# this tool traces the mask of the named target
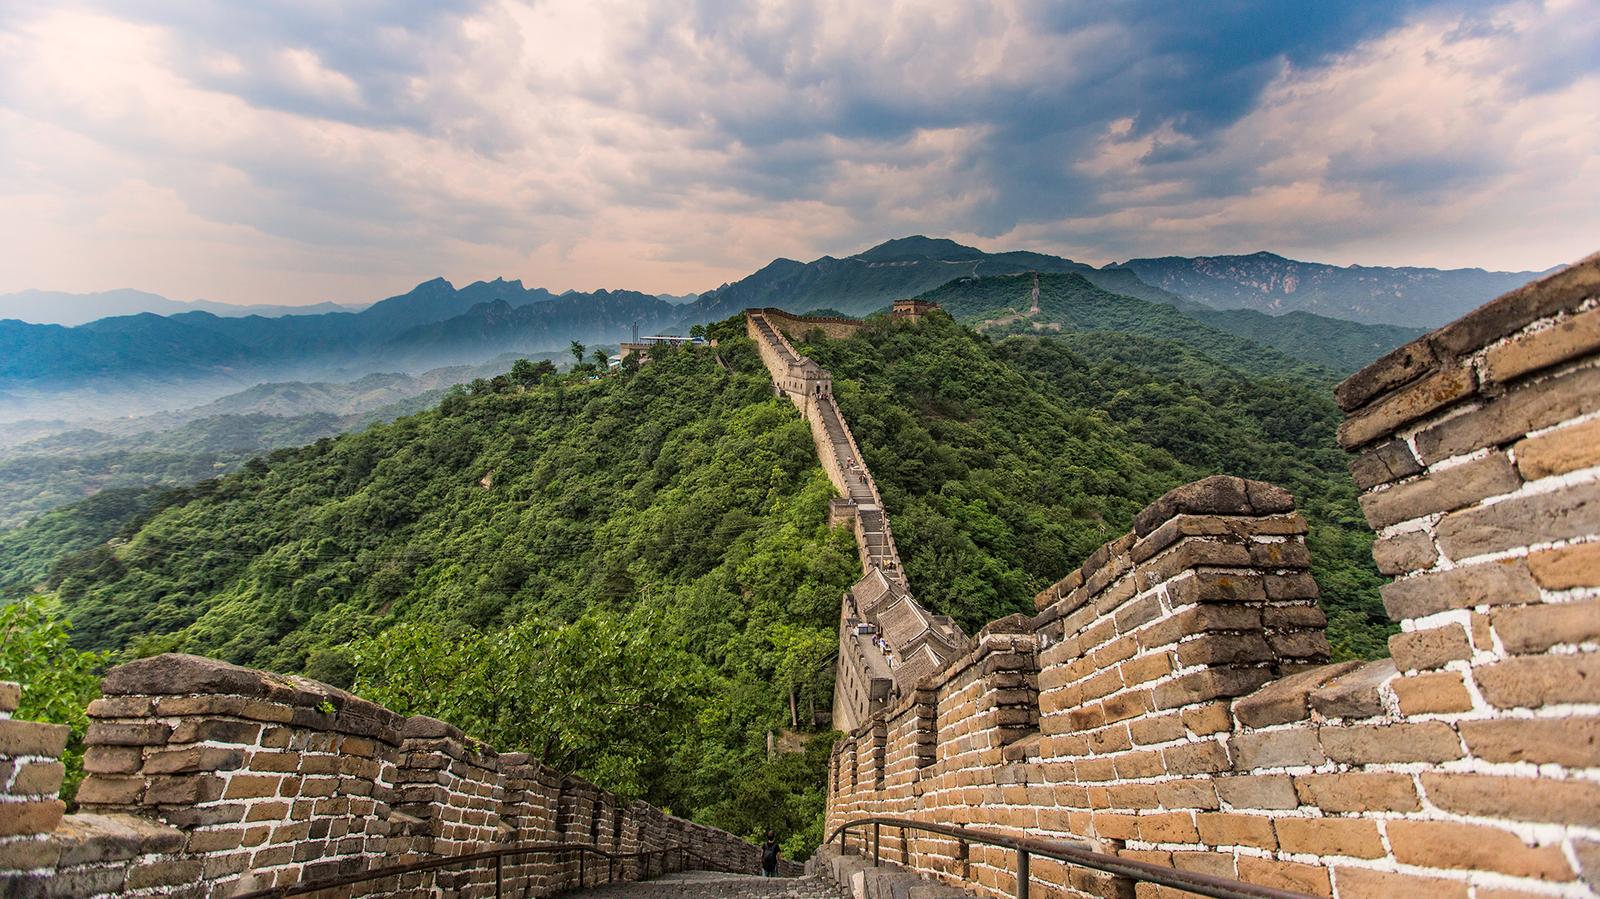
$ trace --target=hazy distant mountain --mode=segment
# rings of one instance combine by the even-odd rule
[[[692,302],[698,299],[700,295],[693,293],[688,294],[677,295],[667,294],[657,294],[656,298],[668,303],[675,305],[684,305]]]
[[[797,311],[831,307],[851,315],[862,315],[888,306],[893,300],[918,295],[960,277],[978,277],[1036,271],[1051,273],[1079,273],[1101,289],[1154,301],[1171,302],[1177,299],[1140,281],[1133,273],[1121,270],[1102,271],[1088,265],[1060,257],[1025,251],[989,253],[948,240],[919,235],[891,240],[844,259],[826,256],[808,263],[780,258],[744,279],[707,292],[685,308],[704,320],[720,319],[748,307],[772,306]]]
[[[1267,252],[1238,256],[1140,258],[1107,267],[1132,271],[1142,280],[1156,287],[1222,309],[1249,308],[1273,314],[1302,311],[1353,321],[1433,328],[1449,322],[1495,297],[1539,276],[1545,272],[1494,272],[1476,268],[1446,270],[1413,267],[1339,266],[1293,260]]]
[[[257,315],[270,317],[361,310],[363,305],[326,302],[307,305],[239,305],[205,300],[179,301],[155,294],[132,289],[122,289],[82,294],[31,289],[9,294],[0,294],[0,318],[42,324],[77,325],[108,317],[149,313],[168,315],[201,310],[223,317]]]

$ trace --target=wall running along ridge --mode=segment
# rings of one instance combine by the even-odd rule
[[[857,333],[866,323],[854,319],[796,316],[774,309],[746,310],[747,329],[773,379],[776,390],[790,398],[808,422],[824,470],[841,496],[830,505],[830,522],[853,521],[864,576],[842,598],[833,716],[835,729],[849,731],[908,692],[911,685],[967,650],[970,641],[948,617],[932,615],[912,597],[876,483],[833,397],[830,374],[794,350],[783,332],[800,335],[816,330],[838,339]],[[892,318],[913,321],[934,307],[930,303],[896,302]],[[874,643],[871,635],[857,633],[857,624],[871,624],[893,650],[893,663]]]
[[[623,854],[682,845],[741,870],[758,871],[760,849],[732,834],[671,816],[641,801],[625,801],[576,777],[564,777],[522,753],[497,753],[436,718],[403,716],[322,683],[242,668],[197,656],[167,654],[115,667],[103,679],[103,697],[90,705],[84,780],[76,796],[82,811],[64,817],[58,792],[67,727],[10,720],[18,698],[17,684],[0,685],[0,896],[220,896],[521,843],[566,842]],[[493,871],[444,870],[375,881],[355,889],[353,895],[493,895]],[[511,895],[549,895],[578,885],[578,857],[520,856],[504,865],[504,883]],[[618,873],[621,879],[639,879],[638,865],[629,860]],[[585,883],[604,875],[590,858]],[[784,861],[784,873],[795,874],[799,866]]]
[[[912,685],[839,742],[832,757],[828,827],[865,815],[890,815],[1036,837],[1087,841],[1100,851],[1324,896],[1501,899],[1600,896],[1600,261],[1600,254],[1511,293],[1379,360],[1340,385],[1335,396],[1348,417],[1340,432],[1368,521],[1378,531],[1374,559],[1395,580],[1381,592],[1401,632],[1390,641],[1391,660],[1331,664],[1300,517],[1287,493],[1267,484],[1217,476],[1174,490],[1138,514],[1132,533],[1097,550],[1077,572],[1037,596],[1038,615],[995,621],[978,634],[973,649]],[[883,829],[881,854],[934,878],[991,895],[1015,895],[1014,855]],[[1034,896],[1107,897],[1180,895],[1034,857]]]

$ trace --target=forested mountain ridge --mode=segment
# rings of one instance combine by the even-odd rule
[[[180,649],[348,685],[403,712],[441,715],[499,746],[551,752],[572,771],[743,833],[769,826],[775,813],[802,844],[815,841],[825,758],[818,753],[765,759],[765,734],[827,702],[840,594],[859,574],[849,531],[825,526],[830,489],[805,424],[773,390],[738,317],[710,328],[719,345],[663,352],[640,369],[551,375],[532,369],[451,392],[435,409],[255,460],[236,473],[177,493],[120,495],[58,510],[0,538],[0,550],[27,552],[27,564],[8,573],[12,594],[41,586],[58,597],[81,646],[137,654]],[[912,584],[928,605],[973,627],[1013,611],[1129,523],[1136,510],[1171,487],[1217,470],[1274,478],[1297,492],[1311,522],[1334,647],[1344,656],[1380,654],[1387,627],[1365,552],[1370,542],[1331,440],[1332,403],[1304,378],[1275,379],[1219,364],[1184,342],[1090,330],[992,340],[938,313],[915,325],[878,317],[857,337],[801,345],[833,374],[836,393],[883,491]],[[50,565],[37,552],[52,538],[72,552]]]
[[[1268,252],[1232,256],[1135,258],[1106,268],[1129,270],[1151,285],[1220,309],[1246,308],[1276,314],[1299,310],[1356,322],[1430,328],[1447,323],[1497,296],[1549,272],[1500,272],[1474,268],[1443,270],[1423,267],[1339,266],[1293,260]]]
[[[939,304],[958,319],[992,335],[1094,331],[1109,331],[1185,342],[1217,361],[1260,374],[1300,372],[1310,377],[1329,379],[1349,373],[1385,352],[1416,337],[1420,331],[1389,326],[1354,325],[1303,313],[1276,318],[1248,310],[1222,311],[1182,301],[1176,304],[1151,302],[1101,289],[1079,273],[1027,274],[955,279],[918,297]]]

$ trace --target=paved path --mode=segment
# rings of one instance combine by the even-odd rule
[[[845,899],[846,895],[832,881],[816,875],[794,878],[765,878],[757,876],[694,871],[667,875],[648,881],[601,886],[568,895],[598,899],[701,899],[705,897],[734,897],[738,899]]]

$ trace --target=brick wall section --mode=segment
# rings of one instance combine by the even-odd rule
[[[747,331],[774,380],[775,388],[791,399],[809,424],[821,464],[841,497],[830,504],[830,522],[849,522],[853,525],[864,576],[842,599],[840,644],[833,709],[835,729],[852,730],[892,698],[905,695],[922,676],[944,665],[967,649],[968,639],[948,618],[933,615],[914,600],[904,573],[880,493],[861,452],[832,395],[831,375],[795,351],[783,332],[800,333],[820,328],[827,336],[840,337],[855,333],[864,324],[858,320],[792,316],[777,309],[746,310]],[[858,621],[874,625],[891,646],[899,665],[895,671],[870,638],[858,638],[852,631]],[[931,304],[917,307],[924,314]]]
[[[813,331],[819,331],[831,339],[845,339],[859,332],[867,324],[861,319],[836,316],[800,316],[775,307],[753,310],[764,316],[784,333],[792,337],[801,338]]]
[[[731,834],[673,818],[641,802],[628,803],[575,777],[563,777],[522,753],[499,754],[435,718],[401,716],[350,694],[304,678],[273,675],[199,657],[169,654],[113,668],[102,682],[103,697],[90,706],[80,813],[63,817],[57,794],[66,728],[0,718],[0,771],[7,772],[0,810],[0,895],[140,895],[219,896],[517,843],[567,842],[620,852],[688,844],[723,864],[754,872],[760,849]],[[371,883],[356,895],[481,894],[492,887],[492,871],[445,870]],[[519,894],[546,895],[577,885],[577,855],[521,857],[505,867],[506,883]],[[15,685],[0,685],[0,706],[15,707]],[[589,883],[606,873],[591,860],[586,866]],[[639,877],[638,865],[629,863],[618,874]]]
[[[1078,571],[1038,596],[1036,617],[982,635],[976,653],[948,666],[840,742],[830,789],[829,827],[858,815],[889,814],[1090,843],[1102,851],[1325,896],[1499,899],[1600,896],[1600,476],[1600,256],[1525,287],[1386,357],[1341,385],[1336,396],[1350,417],[1341,433],[1377,539],[1374,558],[1396,580],[1383,590],[1386,606],[1403,629],[1391,642],[1392,660],[1330,664],[1300,519],[1280,490],[1252,482],[1217,477],[1171,492],[1137,516],[1134,533],[1100,548]],[[1015,888],[1011,854],[915,837],[884,830],[885,856],[983,893],[1008,894]],[[1034,860],[1035,890],[1051,896],[1158,896],[1162,890]],[[1028,695],[983,680],[982,656],[1026,655],[1027,637],[1036,647],[1039,732],[1028,734],[1020,713]],[[886,733],[884,781],[855,776],[880,728]]]

